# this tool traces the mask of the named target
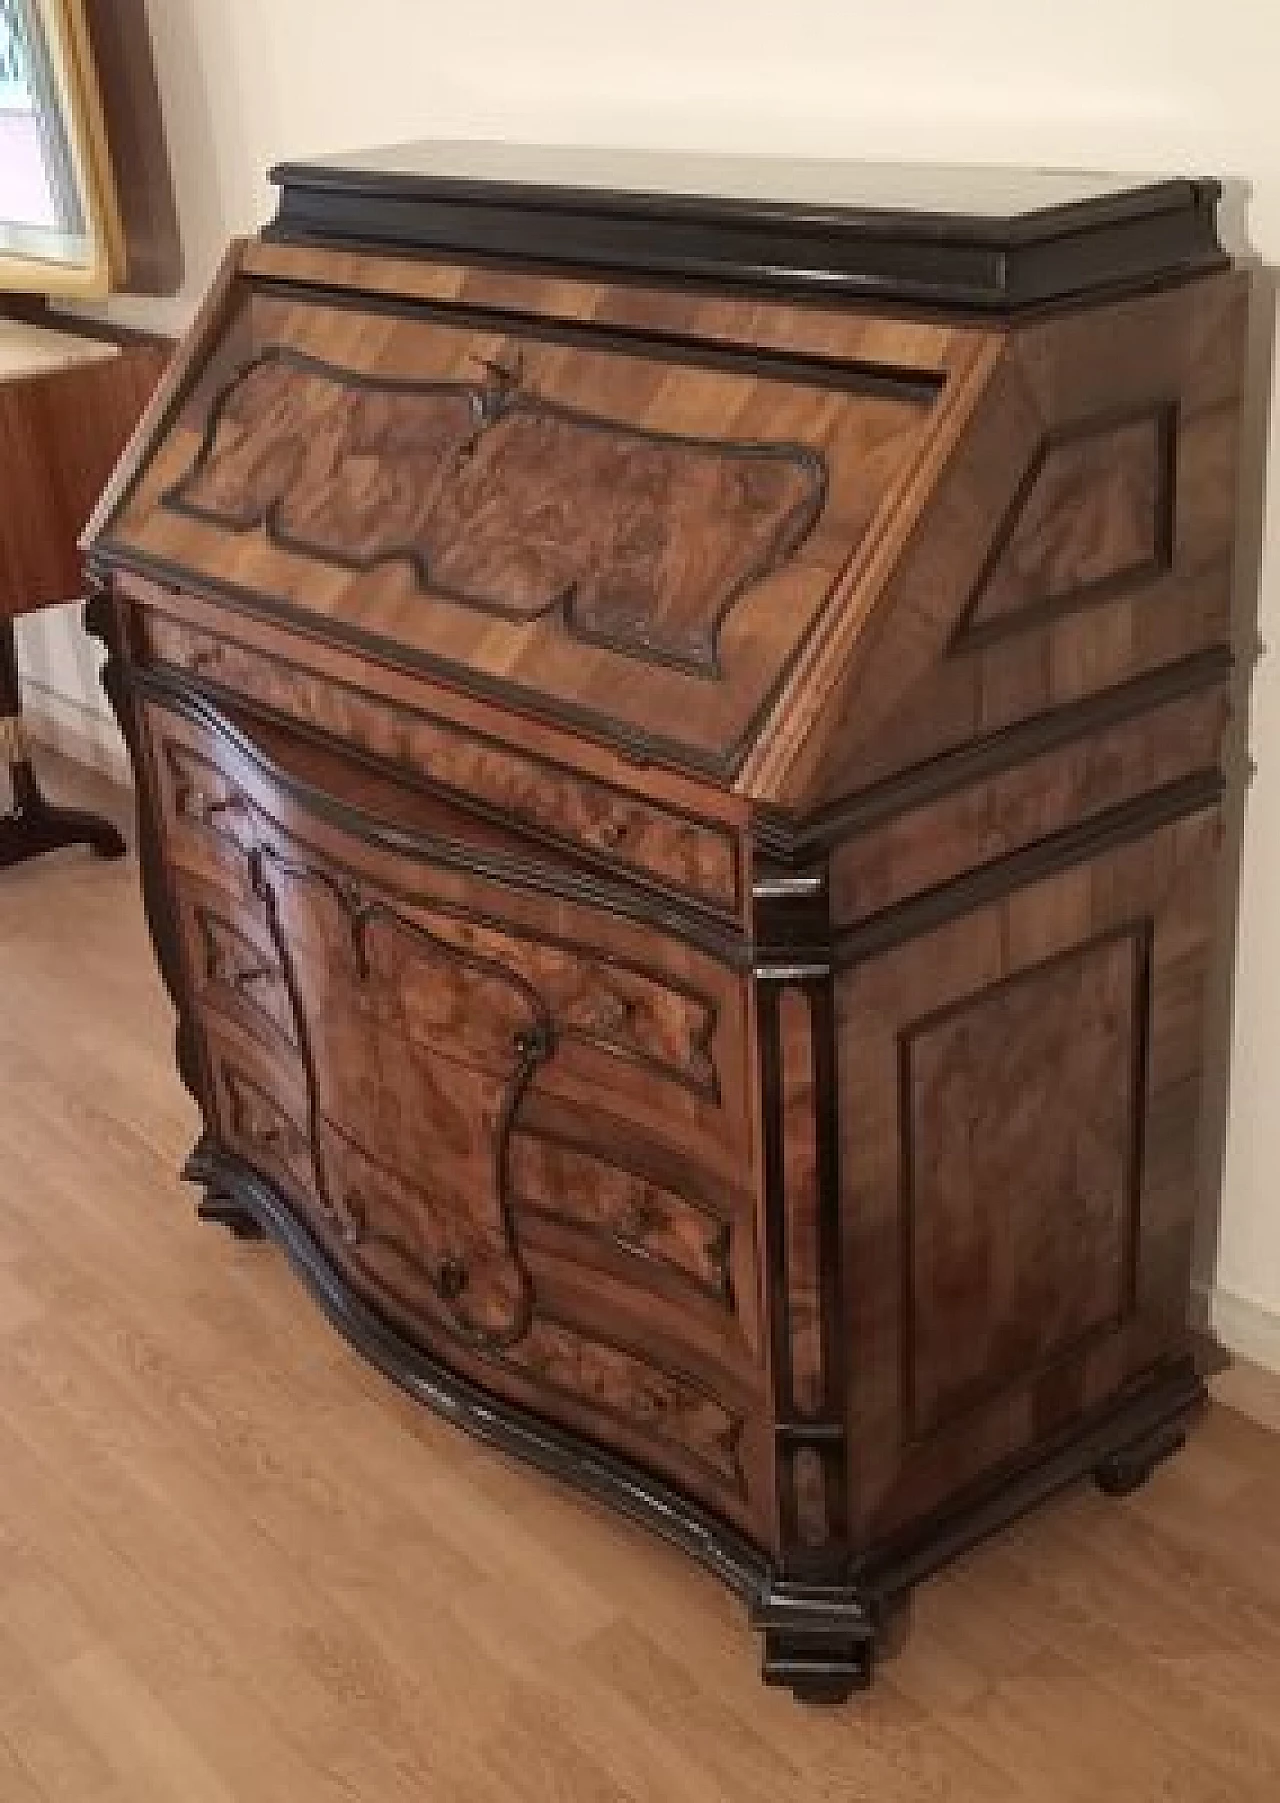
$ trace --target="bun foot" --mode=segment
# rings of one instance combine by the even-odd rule
[[[109,821],[91,814],[51,805],[32,787],[27,790],[22,804],[0,819],[0,868],[11,867],[68,847],[85,846],[101,859],[114,860],[123,857],[127,848],[123,837]]]
[[[766,1631],[762,1674],[765,1684],[790,1689],[798,1702],[815,1705],[842,1704],[856,1692],[869,1688],[872,1675],[872,1645],[865,1641],[818,1637],[800,1632]]]
[[[1170,1424],[1139,1441],[1108,1456],[1093,1471],[1094,1480],[1102,1494],[1113,1497],[1124,1497],[1136,1491],[1148,1480],[1156,1466],[1182,1448],[1186,1439],[1186,1428],[1180,1424]]]
[[[753,1607],[753,1623],[763,1631],[762,1679],[767,1685],[789,1689],[799,1702],[817,1705],[840,1704],[870,1685],[879,1623],[877,1609],[857,1592],[838,1583],[828,1586],[780,1578]]]
[[[222,1226],[238,1240],[247,1241],[257,1241],[265,1238],[265,1231],[255,1215],[241,1204],[225,1196],[215,1195],[203,1197],[197,1205],[197,1215],[200,1220]]]

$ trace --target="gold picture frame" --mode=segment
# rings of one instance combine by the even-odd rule
[[[103,296],[122,283],[125,275],[125,246],[119,201],[108,146],[105,115],[92,50],[84,0],[17,0],[40,29],[47,67],[46,97],[57,112],[56,126],[66,153],[69,178],[74,184],[79,216],[76,231],[26,227],[0,218],[0,293],[7,291],[86,299]]]

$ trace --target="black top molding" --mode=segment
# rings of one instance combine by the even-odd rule
[[[862,298],[1007,315],[1068,300],[1150,287],[1225,264],[1215,228],[1220,185],[1212,180],[1135,178],[1062,170],[886,164],[527,146],[458,141],[417,144],[280,165],[271,172],[281,191],[277,215],[264,235],[271,241],[455,254],[696,280],[813,297]]]

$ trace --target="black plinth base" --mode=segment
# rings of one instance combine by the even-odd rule
[[[1100,1491],[1109,1496],[1121,1497],[1131,1494],[1145,1483],[1159,1463],[1175,1454],[1186,1442],[1186,1426],[1178,1420],[1162,1426],[1108,1456],[1094,1470],[1094,1479]]]
[[[204,1188],[198,1214],[243,1238],[265,1235],[279,1243],[334,1325],[365,1357],[419,1401],[483,1440],[568,1481],[684,1550],[741,1597],[764,1641],[763,1678],[808,1703],[840,1703],[870,1684],[877,1647],[884,1652],[887,1621],[915,1584],[1064,1487],[1090,1475],[1109,1494],[1126,1494],[1179,1445],[1204,1400],[1204,1387],[1188,1358],[1159,1367],[1096,1415],[1073,1425],[1022,1464],[998,1473],[896,1539],[810,1574],[785,1569],[719,1518],[650,1473],[449,1370],[400,1333],[360,1296],[277,1190],[205,1136],[189,1157],[184,1176]]]
[[[255,1216],[229,1198],[218,1196],[206,1196],[197,1205],[197,1216],[202,1221],[224,1227],[234,1238],[249,1241],[263,1240],[266,1236],[264,1229]]]
[[[73,846],[84,846],[103,859],[118,859],[126,853],[125,840],[108,820],[90,813],[55,806],[41,794],[32,766],[24,761],[13,768],[14,805],[10,813],[0,817],[0,869],[12,867],[50,852]]]
[[[837,1576],[824,1583],[798,1583],[778,1575],[771,1579],[766,1592],[751,1604],[751,1624],[763,1632],[762,1678],[766,1684],[789,1689],[798,1700],[808,1703],[840,1703],[870,1685],[881,1612],[874,1600],[843,1584]]]

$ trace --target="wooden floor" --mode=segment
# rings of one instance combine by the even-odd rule
[[[273,1251],[198,1225],[176,1172],[196,1120],[170,1069],[170,1018],[148,957],[133,865],[110,867],[72,855],[0,878],[0,1798],[5,1803],[171,1803],[484,1802],[785,1803],[1112,1803],[1280,1801],[1280,1436],[1220,1400],[1189,1451],[1129,1502],[1073,1493],[921,1590],[871,1696],[834,1712],[810,1711],[758,1685],[756,1641],[720,1587],[644,1535],[414,1409],[336,1340]],[[1280,1424],[1280,1385],[1232,1373],[1222,1388]]]

